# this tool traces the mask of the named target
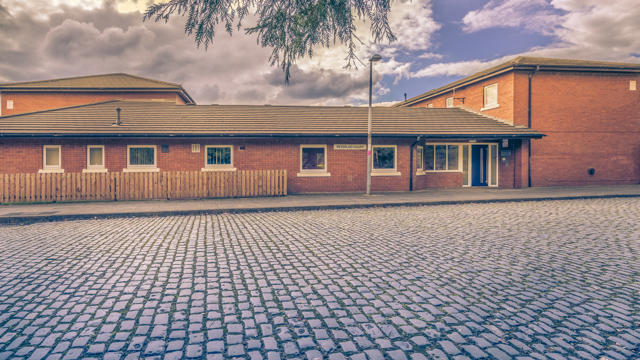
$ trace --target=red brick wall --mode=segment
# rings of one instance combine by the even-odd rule
[[[288,185],[290,193],[309,192],[358,192],[366,190],[366,150],[334,150],[333,143],[366,143],[365,139],[221,139],[108,139],[100,141],[95,139],[10,139],[0,139],[0,173],[37,173],[42,167],[42,145],[62,145],[62,168],[67,172],[81,172],[86,166],[87,145],[105,145],[105,166],[110,171],[122,171],[127,162],[127,145],[157,145],[157,165],[161,170],[174,171],[178,170],[199,171],[204,165],[205,145],[233,145],[234,166],[239,170],[268,169],[286,169],[288,173]],[[372,191],[407,191],[409,187],[409,139],[374,139],[374,144],[388,144],[397,145],[397,169],[401,176],[372,176]],[[330,177],[299,177],[300,163],[300,144],[327,144],[327,167]],[[191,143],[201,143],[201,153],[191,153]],[[161,153],[161,144],[169,144],[169,153]]]
[[[423,175],[419,175],[415,177],[414,181],[415,185],[414,189],[419,190],[431,188],[461,188],[463,176],[462,172],[428,172]]]
[[[2,116],[57,108],[78,105],[86,104],[115,99],[126,100],[140,100],[147,101],[151,100],[174,101],[178,104],[185,104],[184,100],[176,93],[154,92],[116,92],[112,93],[104,92],[58,92],[54,93],[48,92],[17,92],[3,91],[0,93],[1,101],[1,112]],[[6,108],[7,100],[13,100],[14,106],[12,110]]]
[[[629,80],[640,81],[640,76],[636,75],[597,74],[581,73],[538,72],[533,76],[532,87],[532,127],[546,134],[546,138],[532,143],[532,181],[534,186],[607,184],[624,184],[640,182],[640,91],[629,91]],[[588,174],[588,168],[594,168],[596,173],[592,176]]]
[[[511,122],[514,116],[514,94],[515,78],[513,72],[509,72],[491,78],[465,87],[459,88],[454,91],[450,91],[431,99],[423,101],[411,106],[418,107],[427,107],[431,102],[435,108],[442,108],[446,107],[446,98],[454,96],[454,106],[462,106],[487,115]],[[481,112],[484,102],[484,86],[498,83],[498,107]],[[464,97],[464,101],[459,99]]]
[[[640,84],[640,76],[631,74],[560,72],[538,71],[532,77],[532,128],[546,134],[544,138],[531,140],[531,178],[533,186],[616,184],[640,183],[640,90],[629,91],[629,80],[635,80]],[[516,125],[528,126],[528,72],[511,72],[456,90],[455,97],[465,97],[464,106],[479,112],[482,107],[483,86],[497,82],[499,90],[499,108],[482,112],[488,115],[503,119]],[[508,164],[501,163],[500,174],[500,187],[526,187],[528,183],[528,143],[525,139],[517,148],[512,161]],[[445,97],[453,96],[451,92],[432,99],[424,101],[414,106],[426,106],[431,102],[436,107],[445,107]],[[595,168],[595,175],[588,175],[588,168]],[[454,105],[464,105],[458,99]]]

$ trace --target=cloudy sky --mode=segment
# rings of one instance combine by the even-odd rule
[[[141,13],[149,0],[0,0],[0,82],[33,80],[114,72],[123,72],[181,83],[199,103],[246,104],[293,104],[358,105],[366,102],[368,81],[367,67],[344,70],[346,52],[343,46],[316,49],[313,58],[300,60],[292,71],[292,82],[286,87],[282,70],[268,66],[269,50],[258,47],[254,38],[236,32],[231,38],[221,31],[208,51],[196,48],[193,39],[184,35],[182,18],[175,17],[167,24],[142,21]],[[367,39],[367,24],[360,25],[358,32],[365,43],[357,52],[363,60],[376,51],[385,59],[376,65],[379,80],[376,89],[376,101],[383,104],[403,99],[405,93],[410,97],[522,54],[540,56],[632,62],[640,62],[640,7],[637,0],[394,0],[390,23],[399,40],[390,44],[371,44]]]

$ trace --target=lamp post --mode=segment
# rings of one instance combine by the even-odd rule
[[[373,68],[373,63],[381,60],[383,58],[378,54],[374,54],[369,60],[370,64],[369,89],[369,98],[368,115],[367,138],[367,173],[366,194],[369,195],[371,194],[371,182],[372,160],[372,96],[373,84],[372,80]]]

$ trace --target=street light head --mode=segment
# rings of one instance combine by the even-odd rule
[[[376,62],[381,60],[382,58],[379,54],[375,54],[368,60],[371,62]]]

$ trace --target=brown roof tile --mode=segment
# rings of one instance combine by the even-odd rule
[[[393,106],[408,106],[427,99],[458,87],[467,85],[481,79],[501,73],[505,71],[516,70],[525,70],[532,69],[563,71],[615,72],[640,72],[640,64],[636,63],[625,63],[598,61],[533,57],[528,57],[520,56],[509,61],[476,73],[438,88],[431,90],[396,104]]]
[[[73,91],[94,90],[107,90],[111,91],[122,90],[152,90],[161,91],[174,90],[183,94],[187,102],[194,102],[193,100],[183,87],[179,84],[161,81],[123,73],[95,75],[46,80],[8,83],[0,83],[0,90],[39,91],[51,91],[69,90]]]
[[[169,103],[118,101],[109,101],[100,103],[32,113],[0,117],[0,136],[66,135],[141,136],[164,136],[168,135],[185,136],[278,136],[282,135],[299,136],[330,135],[347,136],[365,136],[367,128],[367,107],[278,106],[228,105],[177,105]],[[440,109],[374,107],[373,112],[373,133],[379,135],[455,137],[542,137],[542,133],[526,128],[512,126],[482,115],[458,108]],[[121,126],[113,126],[117,116],[116,108],[121,108]]]

